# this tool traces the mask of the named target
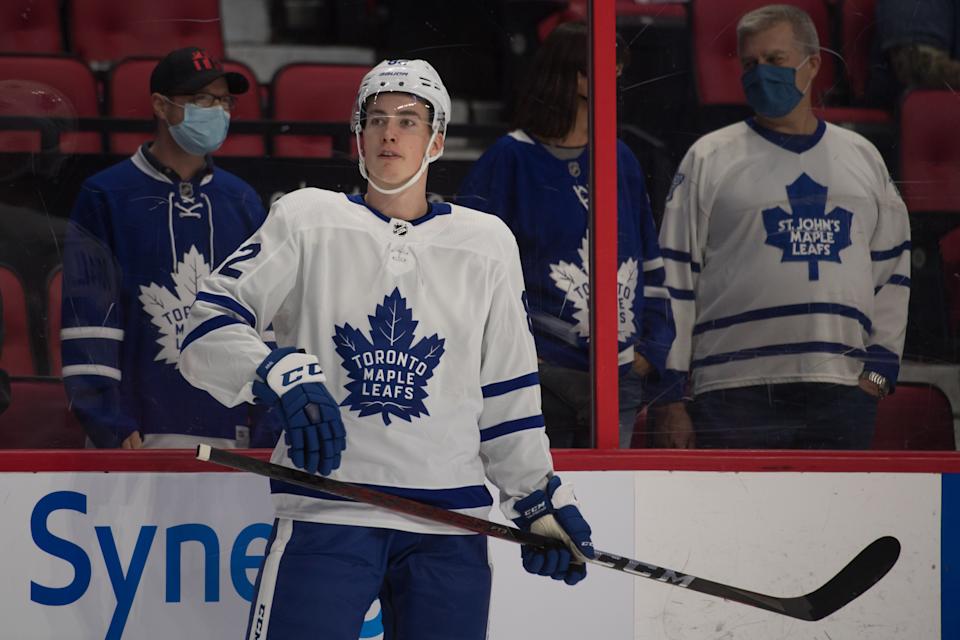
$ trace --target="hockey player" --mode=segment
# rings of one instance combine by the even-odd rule
[[[178,371],[179,349],[188,313],[200,281],[260,226],[266,215],[258,195],[245,182],[215,166],[208,155],[221,146],[227,134],[230,109],[249,84],[242,74],[227,72],[200,48],[188,47],[171,52],[155,66],[150,79],[151,101],[157,122],[156,139],[143,145],[132,157],[87,179],[75,202],[65,244],[62,314],[62,344],[63,376],[70,404],[96,447],[191,447],[200,442],[217,442],[224,446],[272,446],[275,440],[269,429],[254,429],[251,441],[249,406],[241,405],[229,410],[184,381]]]
[[[554,447],[590,447],[590,427],[588,206],[589,168],[587,90],[587,26],[580,21],[559,25],[538,50],[514,120],[515,130],[503,137],[484,153],[462,185],[458,202],[500,216],[518,239],[540,362],[540,377],[547,431]],[[642,399],[642,377],[662,371],[674,334],[668,293],[663,286],[664,269],[642,170],[635,156],[623,142],[618,141],[618,268],[620,395],[620,447],[630,447],[636,410]],[[625,43],[618,40],[618,64],[622,70],[626,55]]]
[[[485,476],[500,488],[502,510],[522,527],[569,540],[571,551],[522,551],[526,569],[574,584],[585,576],[584,565],[571,562],[572,554],[592,555],[590,529],[579,512],[570,486],[554,475],[540,408],[534,343],[528,325],[518,251],[510,231],[497,218],[426,198],[427,167],[442,154],[451,101],[436,71],[422,59],[382,61],[365,76],[358,91],[353,125],[358,145],[360,171],[370,184],[366,194],[354,196],[308,188],[288,194],[275,203],[266,223],[204,283],[192,309],[181,355],[181,370],[186,378],[229,406],[251,401],[280,405],[287,421],[284,439],[274,451],[273,461],[473,515],[484,516],[493,502],[483,483]],[[485,538],[280,482],[271,483],[277,516],[252,606],[248,638],[314,638],[356,640],[369,604],[380,597],[386,638],[484,639],[491,583]],[[280,349],[270,351],[258,333],[273,320]]]
[[[878,399],[894,389],[904,342],[909,292],[910,243],[907,211],[876,149],[858,134],[820,121],[811,110],[810,88],[821,64],[817,34],[809,15],[793,6],[770,5],[743,15],[737,29],[743,88],[756,116],[700,138],[682,160],[669,197],[660,237],[678,329],[676,342],[667,361],[671,382],[657,421],[674,446],[690,446],[694,432],[682,399],[688,373],[692,374],[693,424],[698,446],[749,448],[868,448],[872,440]]]

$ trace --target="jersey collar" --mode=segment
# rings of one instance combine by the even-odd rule
[[[149,149],[151,142],[147,142],[140,146],[139,152],[151,167],[158,173],[174,184],[181,182],[199,182],[204,183],[208,182],[213,173],[214,168],[212,158],[208,155],[204,156],[204,164],[189,180],[183,181],[175,171],[161,163]]]
[[[818,124],[816,130],[811,134],[806,135],[796,134],[785,134],[773,131],[764,127],[757,123],[754,117],[750,117],[745,121],[748,126],[759,135],[770,142],[788,151],[800,154],[812,149],[822,138],[826,129],[826,124],[824,120],[818,118]]]
[[[435,203],[428,202],[428,212],[423,216],[412,221],[408,221],[410,225],[416,226],[424,223],[438,216],[450,214],[452,211],[451,205],[445,202]],[[369,211],[384,222],[391,223],[394,219],[384,214],[367,203],[362,194],[355,194],[351,195],[347,195],[348,200],[356,204],[362,205]]]

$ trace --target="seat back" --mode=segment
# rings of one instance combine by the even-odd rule
[[[695,0],[691,8],[691,26],[696,88],[701,106],[720,105],[746,105],[740,81],[742,73],[737,51],[736,27],[740,18],[749,11],[771,3],[767,0]],[[820,106],[835,83],[835,61],[832,55],[824,49],[830,47],[830,33],[828,12],[824,0],[794,0],[789,3],[806,11],[812,18],[820,39],[822,66],[813,83],[813,105]]]
[[[875,8],[876,0],[844,0],[842,4],[841,30],[842,36],[841,51],[845,65],[845,72],[853,100],[859,102],[864,100],[869,73],[870,55],[875,33]]]
[[[78,0],[70,3],[69,25],[74,49],[84,60],[101,65],[132,56],[162,56],[175,49],[190,46],[200,46],[215,58],[222,58],[224,50],[218,0],[166,0],[159,2],[144,0]]]
[[[59,0],[4,0],[0,5],[0,50],[6,52],[29,53],[60,53],[63,49],[59,12]]]
[[[0,266],[0,299],[2,303],[3,339],[0,345],[0,368],[12,376],[21,376],[36,375],[36,370],[31,349],[28,305],[23,284],[19,276],[9,268]]]
[[[46,307],[47,311],[46,324],[46,341],[50,375],[59,377],[62,373],[62,365],[60,331],[61,325],[62,267],[57,267],[51,276],[48,282]]]
[[[138,57],[123,60],[112,67],[109,74],[107,92],[107,113],[113,117],[151,120],[153,115],[150,99],[149,77],[160,58]],[[263,117],[260,99],[260,88],[252,71],[245,64],[224,60],[223,65],[225,70],[243,74],[251,85],[249,91],[240,98],[236,108],[231,114],[232,121],[258,120]],[[235,135],[229,134],[224,144],[215,154],[219,156],[262,156],[265,152],[264,136],[252,134]],[[108,149],[113,153],[129,155],[134,153],[141,144],[153,138],[153,133],[116,133],[109,136]]]
[[[901,383],[894,394],[879,401],[873,449],[881,450],[955,450],[955,444],[953,411],[949,399],[938,387],[931,385]]]
[[[62,381],[57,378],[28,378],[20,379],[13,377],[11,381],[10,407],[0,415],[0,449],[38,449],[83,448],[85,441],[85,434],[81,426],[68,409],[67,397]]]
[[[36,116],[71,119],[99,116],[97,83],[90,69],[78,59],[55,56],[0,55],[0,115],[13,116]],[[64,153],[100,153],[102,149],[100,134],[95,132],[75,132],[63,131],[60,136],[60,150]],[[0,149],[7,152],[37,152],[41,150],[41,131],[0,131]]]
[[[902,101],[900,116],[900,175],[902,182],[902,194],[910,212],[960,212],[960,129],[957,125],[960,108],[960,96],[950,91],[917,90],[907,94]]]
[[[293,120],[349,123],[354,109],[354,103],[361,80],[370,68],[365,66],[306,64],[295,63],[284,67],[277,71],[273,79],[274,118],[278,120]],[[333,140],[331,136],[289,135],[276,135],[274,139],[274,155],[280,157],[331,157],[333,153]],[[347,146],[355,155],[355,145],[350,141]]]

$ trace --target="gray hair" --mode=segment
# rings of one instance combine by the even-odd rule
[[[816,28],[809,14],[800,8],[790,5],[776,4],[761,7],[745,14],[739,21],[736,29],[738,54],[742,48],[743,42],[748,38],[784,22],[790,24],[796,41],[805,55],[811,56],[819,53],[819,40]]]

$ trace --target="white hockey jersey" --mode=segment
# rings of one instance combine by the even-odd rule
[[[692,373],[693,393],[770,383],[821,382],[854,385],[863,369],[879,372],[895,383],[905,336],[909,291],[910,247],[908,213],[876,149],[859,134],[822,122],[812,136],[784,136],[762,128],[751,119],[722,129],[699,139],[684,157],[669,194],[660,239],[678,333],[667,362],[668,374],[659,402],[680,399],[688,372]]]
[[[514,518],[513,502],[545,484],[553,469],[541,412],[536,353],[527,315],[518,250],[510,230],[497,218],[447,203],[431,204],[428,214],[412,222],[389,218],[366,205],[361,197],[315,189],[301,189],[278,200],[263,226],[206,280],[191,311],[179,367],[187,379],[228,406],[251,400],[255,370],[269,352],[257,332],[272,321],[279,346],[295,346],[317,356],[325,371],[327,389],[340,404],[348,441],[341,466],[329,477],[372,487],[478,517],[487,517],[492,500],[484,484],[485,475],[501,490],[503,513]],[[277,516],[319,522],[371,526],[432,533],[463,533],[454,529],[282,483],[272,483]],[[282,438],[271,459],[292,467]]]

